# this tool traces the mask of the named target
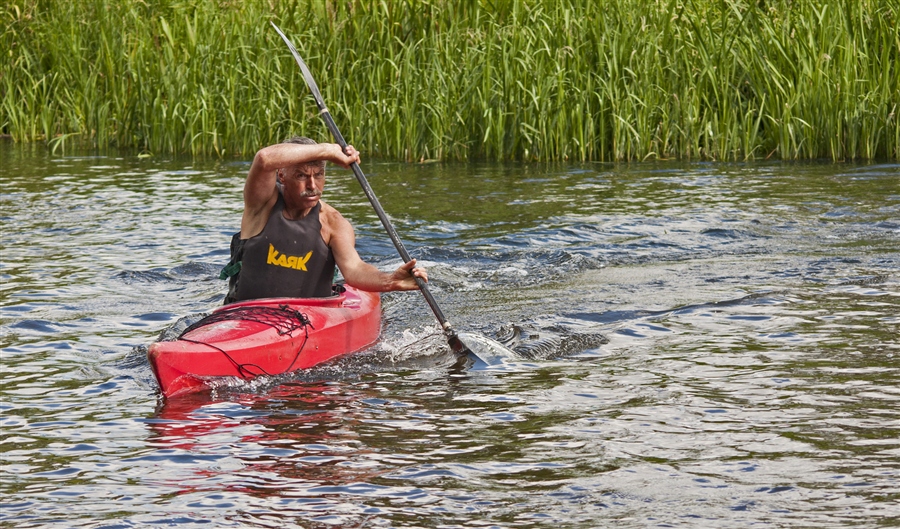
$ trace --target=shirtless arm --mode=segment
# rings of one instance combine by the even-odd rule
[[[413,276],[419,277],[427,282],[427,271],[423,268],[417,268],[415,258],[402,265],[392,273],[382,272],[374,266],[362,260],[355,249],[355,234],[350,223],[339,214],[334,211],[335,215],[331,219],[331,230],[330,244],[337,264],[347,284],[365,291],[382,292],[401,290],[417,290],[418,286]]]

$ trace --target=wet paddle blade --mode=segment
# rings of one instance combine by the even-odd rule
[[[517,359],[516,353],[500,343],[483,336],[470,333],[462,332],[455,335],[455,339],[459,345],[453,343],[453,339],[451,339],[451,345],[458,353],[471,355],[477,360],[489,366],[497,366]]]

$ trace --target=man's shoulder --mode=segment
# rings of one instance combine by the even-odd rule
[[[328,224],[333,226],[339,224],[347,223],[346,219],[342,215],[338,210],[321,200],[320,201],[320,221],[324,224]]]

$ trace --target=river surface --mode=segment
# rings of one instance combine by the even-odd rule
[[[497,367],[459,369],[419,293],[385,293],[383,339],[369,352],[295,375],[228,384],[192,397],[163,400],[146,358],[146,347],[177,319],[219,306],[226,284],[217,278],[239,219],[246,161],[58,153],[1,143],[2,211],[0,445],[0,526],[21,528],[238,527],[511,527],[835,527],[900,526],[900,165],[841,163],[437,164],[414,165],[365,161],[362,168],[411,253],[428,267],[433,294],[456,328],[506,343],[518,356]],[[334,167],[326,185],[326,199],[356,225],[359,253],[387,271],[400,261],[351,173]]]

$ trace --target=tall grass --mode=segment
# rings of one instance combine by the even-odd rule
[[[402,160],[451,159],[576,160],[814,158],[849,159],[900,158],[900,3],[881,0],[402,0],[367,1],[153,0],[118,2],[107,0],[10,0],[2,10],[3,30],[0,40],[0,131],[18,141],[46,141],[57,147],[76,141],[162,152],[215,153],[222,156],[245,155],[294,133],[327,139],[298,68],[267,21],[274,20],[291,36],[313,71],[331,111],[347,138],[366,154]]]

